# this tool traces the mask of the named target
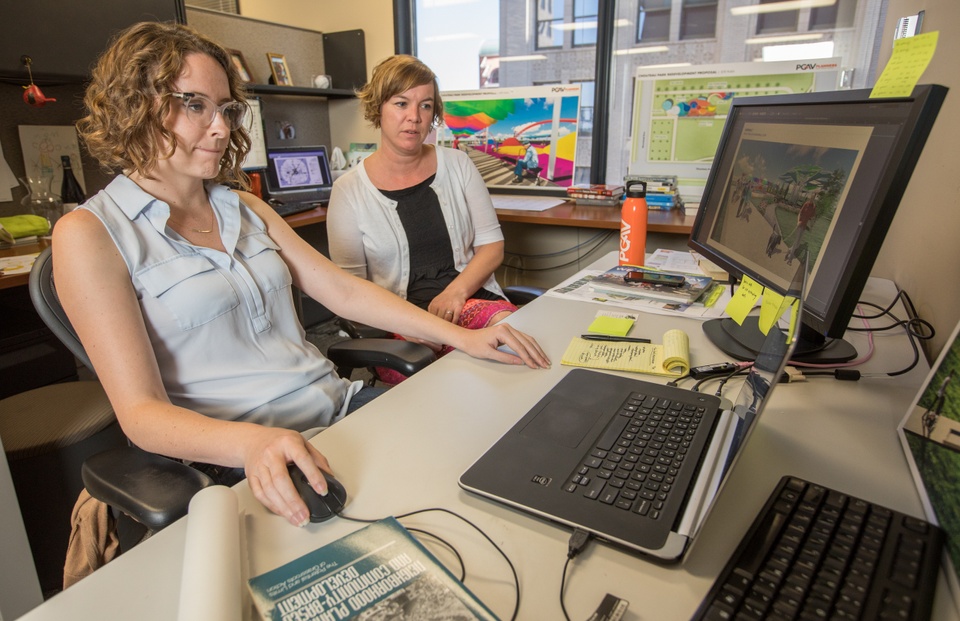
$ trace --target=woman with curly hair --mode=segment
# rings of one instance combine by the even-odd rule
[[[59,221],[53,237],[54,274],[60,299],[92,362],[128,438],[145,450],[215,467],[223,483],[231,484],[245,475],[257,500],[295,525],[305,525],[309,514],[288,475],[287,465],[295,462],[318,493],[327,493],[321,469],[329,471],[328,461],[305,439],[310,431],[332,424],[376,394],[377,390],[337,377],[331,362],[306,340],[295,311],[292,289],[295,285],[338,315],[425,339],[453,343],[473,356],[537,368],[550,364],[534,339],[503,324],[481,332],[463,329],[423,311],[377,286],[343,272],[297,235],[268,205],[250,193],[228,189],[221,181],[246,182],[240,164],[250,144],[243,123],[247,108],[238,75],[223,48],[185,25],[142,22],[121,33],[99,60],[84,99],[88,111],[78,128],[89,152],[105,166],[121,172],[105,189]],[[495,349],[504,343],[518,353],[516,357]]]

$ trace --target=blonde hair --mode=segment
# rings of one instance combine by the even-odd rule
[[[161,96],[176,90],[175,84],[184,69],[187,56],[197,53],[212,57],[226,72],[231,98],[242,103],[246,101],[239,75],[223,47],[188,26],[174,23],[144,22],[132,26],[121,32],[98,60],[83,99],[87,113],[76,125],[89,153],[106,169],[134,171],[148,179],[160,158],[170,157],[176,147],[175,136],[162,125],[173,105],[179,105],[179,100]],[[244,188],[249,187],[249,179],[240,167],[250,147],[250,138],[243,126],[231,132],[228,145],[221,159],[219,172],[214,181],[234,181]]]
[[[416,87],[428,84],[433,84],[434,114],[431,127],[437,127],[443,120],[443,104],[435,74],[428,66],[415,57],[408,55],[394,55],[382,61],[374,68],[371,80],[357,92],[362,107],[364,118],[375,128],[379,129],[381,125],[381,109],[383,104],[393,97]]]

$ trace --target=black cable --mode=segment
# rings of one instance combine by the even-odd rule
[[[563,255],[577,250],[591,243],[598,238],[603,238],[602,241],[604,241],[615,233],[610,232],[601,232],[594,235],[588,239],[574,246],[557,251],[548,253],[536,254],[530,254],[507,251],[505,249],[504,254],[518,257],[535,259],[550,258]]]
[[[413,527],[406,527],[407,530],[411,532],[417,532],[434,539],[441,543],[455,555],[460,565],[461,569],[459,581],[463,584],[466,580],[466,571],[465,564],[462,557],[454,546],[442,538],[435,534],[425,530]]]
[[[577,264],[583,260],[587,256],[603,245],[607,238],[611,237],[615,234],[611,232],[602,239],[589,250],[576,258],[566,263],[543,268],[531,268],[519,267],[511,265],[502,264],[503,267],[508,268],[515,269],[522,272],[536,272],[549,271]]]
[[[565,606],[564,596],[564,592],[566,584],[567,571],[571,561],[573,559],[580,554],[592,537],[590,533],[577,527],[569,539],[567,558],[563,567],[559,595],[560,603],[562,611],[566,620],[571,621]]]
[[[496,551],[505,559],[511,571],[514,580],[516,595],[516,600],[512,616],[510,621],[515,621],[519,612],[520,600],[520,590],[519,577],[513,564],[509,558],[505,553],[485,532],[472,522],[466,518],[448,509],[438,507],[415,510],[410,512],[393,516],[398,520],[419,514],[434,511],[446,513],[459,519],[469,525],[491,544]],[[379,519],[367,519],[349,516],[340,513],[338,516],[349,521],[365,523],[371,523],[379,521]],[[439,539],[436,535],[430,535]],[[460,558],[459,554],[456,555]]]
[[[848,330],[866,332],[880,332],[902,327],[905,331],[914,354],[913,361],[906,367],[898,371],[888,372],[887,376],[893,377],[904,374],[912,370],[920,361],[920,350],[916,340],[929,340],[935,336],[935,330],[931,324],[917,316],[915,308],[911,300],[904,290],[899,290],[893,301],[885,308],[871,302],[861,302],[861,304],[879,309],[880,313],[871,316],[863,315],[855,315],[855,317],[868,320],[888,316],[894,323],[885,326],[865,328],[848,327]],[[891,312],[892,307],[902,298],[908,314],[908,320],[902,320]]]

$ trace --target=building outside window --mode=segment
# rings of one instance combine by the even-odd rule
[[[717,0],[683,0],[681,8],[680,40],[712,38],[716,36],[716,28],[718,4]]]
[[[415,53],[438,73],[442,90],[479,89],[481,76],[486,75],[485,87],[511,88],[539,84],[580,84],[582,88],[580,121],[574,181],[594,179],[617,183],[628,171],[636,81],[634,76],[638,68],[689,66],[760,61],[774,51],[796,59],[838,57],[847,74],[848,87],[863,88],[873,85],[872,62],[877,38],[882,34],[884,0],[838,0],[830,6],[761,13],[755,10],[767,0],[499,0],[415,0]],[[600,30],[579,25],[596,22],[606,1],[613,2],[613,47],[606,109],[595,109],[596,37]],[[605,149],[605,171],[590,171],[592,149]],[[594,144],[596,126],[602,119],[608,127],[603,144]],[[740,13],[744,7],[755,12]]]
[[[671,0],[639,0],[637,4],[637,17],[636,42],[641,43],[668,41],[670,37]]]

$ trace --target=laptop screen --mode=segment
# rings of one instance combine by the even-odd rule
[[[266,177],[267,191],[271,197],[282,196],[288,197],[293,196],[300,200],[309,201],[312,194],[318,196],[317,200],[326,200],[329,196],[329,191],[332,186],[332,180],[326,146],[314,146],[312,147],[291,147],[275,148],[267,150],[267,164]]]
[[[948,569],[945,573],[949,583],[953,600],[960,608],[960,577],[957,570],[960,566],[960,472],[960,345],[958,324],[899,427],[901,441],[928,521],[937,524],[945,531]]]

